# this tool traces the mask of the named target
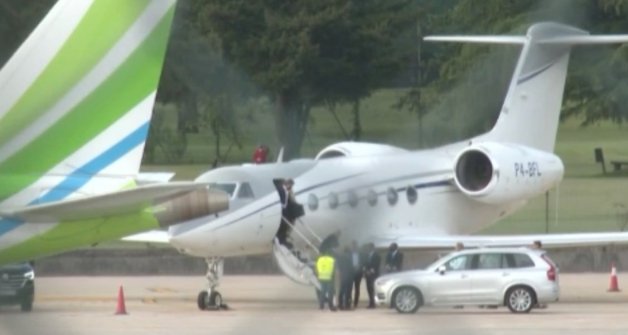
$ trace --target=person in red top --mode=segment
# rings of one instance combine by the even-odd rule
[[[253,162],[256,164],[261,164],[266,162],[268,157],[269,149],[266,145],[259,145],[255,150],[253,154]]]

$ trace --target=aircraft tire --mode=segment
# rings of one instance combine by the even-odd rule
[[[199,293],[197,297],[197,303],[199,310],[206,310],[208,307],[208,295],[207,291],[204,290],[200,292]]]

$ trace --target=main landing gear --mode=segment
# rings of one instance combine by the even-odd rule
[[[224,302],[220,293],[216,289],[223,274],[223,258],[219,257],[205,258],[208,268],[206,276],[208,283],[208,289],[199,292],[197,299],[198,308],[201,310],[213,310],[228,309],[228,306]]]

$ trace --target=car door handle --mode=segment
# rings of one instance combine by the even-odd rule
[[[467,278],[467,274],[461,274],[461,278],[464,278],[462,279]]]
[[[501,274],[503,275],[501,276],[506,277],[510,275],[510,273],[506,272],[505,272]]]

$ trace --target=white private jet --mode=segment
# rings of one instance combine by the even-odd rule
[[[221,304],[222,298],[215,289],[222,273],[223,257],[273,253],[279,266],[286,275],[299,283],[317,285],[316,279],[309,267],[285,247],[273,241],[281,219],[281,207],[272,182],[272,178],[294,178],[296,200],[305,205],[306,213],[293,227],[294,248],[302,253],[315,252],[321,237],[341,229],[341,241],[373,242],[380,249],[395,241],[402,248],[424,249],[451,248],[459,240],[470,246],[527,245],[538,238],[548,246],[588,245],[628,241],[628,234],[606,233],[501,236],[469,236],[505,217],[524,205],[528,199],[543,194],[561,181],[564,169],[561,159],[553,153],[557,131],[570,51],[576,45],[628,42],[628,35],[593,36],[577,28],[554,23],[540,23],[531,26],[525,36],[458,36],[426,37],[430,41],[492,43],[522,45],[522,50],[497,122],[492,130],[464,141],[429,150],[412,151],[381,144],[344,142],[328,146],[312,160],[299,160],[283,163],[219,168],[200,176],[197,180],[211,183],[231,194],[230,210],[223,214],[194,220],[168,228],[168,232],[153,232],[132,236],[128,240],[169,243],[183,253],[205,258],[208,264],[209,289],[200,293],[198,301],[200,309]]]

